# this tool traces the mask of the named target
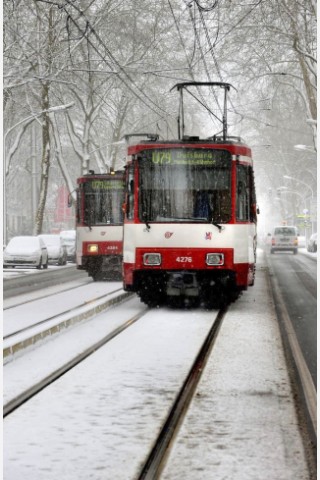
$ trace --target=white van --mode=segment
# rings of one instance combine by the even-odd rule
[[[272,254],[277,251],[291,251],[295,254],[299,253],[298,252],[298,234],[297,227],[293,226],[278,226],[274,228],[271,239],[270,252]]]

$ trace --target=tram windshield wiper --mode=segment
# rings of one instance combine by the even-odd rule
[[[221,232],[222,228],[223,227],[215,222],[214,221],[212,217],[211,221],[209,218],[210,223],[219,229],[219,233]]]
[[[150,226],[149,222],[148,221],[148,217],[146,212],[143,212],[142,217],[146,225],[148,231],[149,231],[151,227]]]
[[[87,226],[88,226],[90,231],[92,230],[92,224],[90,214],[88,217],[88,220],[85,222]]]

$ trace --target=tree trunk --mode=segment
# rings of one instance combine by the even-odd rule
[[[42,144],[41,167],[40,190],[39,198],[39,202],[36,214],[34,229],[34,234],[38,235],[42,233],[43,222],[44,212],[46,204],[48,186],[50,163],[50,158],[51,154],[50,147],[50,122],[48,113],[43,113],[42,120]],[[49,89],[48,84],[44,84],[42,92],[42,104],[43,110],[48,110],[49,106]]]

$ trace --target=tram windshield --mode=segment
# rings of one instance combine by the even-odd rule
[[[124,200],[124,184],[122,180],[118,179],[93,179],[82,184],[83,186],[83,222],[88,225],[123,224],[123,216],[122,207]]]
[[[231,220],[231,155],[228,151],[200,148],[179,148],[171,149],[165,149],[145,150],[139,158],[139,217],[142,222],[208,222],[225,223]]]

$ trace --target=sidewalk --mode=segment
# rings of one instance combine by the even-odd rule
[[[234,480],[310,480],[310,476],[298,423],[277,319],[275,313],[262,253],[260,250],[258,260],[255,286],[247,290],[231,307],[222,325],[219,336],[185,420],[178,435],[177,444],[173,449],[161,479]]]

